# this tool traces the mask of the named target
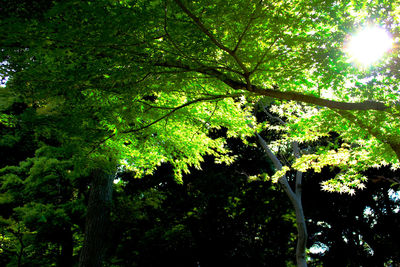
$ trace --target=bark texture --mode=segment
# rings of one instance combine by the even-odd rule
[[[90,189],[89,201],[87,210],[85,230],[85,238],[79,261],[79,267],[97,267],[102,266],[103,257],[107,243],[107,231],[109,220],[112,198],[112,187],[114,176],[114,174],[101,169],[98,169],[92,172],[92,181]]]

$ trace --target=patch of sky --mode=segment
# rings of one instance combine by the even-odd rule
[[[397,202],[396,208],[392,211],[395,213],[399,213],[400,211],[400,190],[396,191],[392,189],[389,189],[388,194],[390,199],[396,202]]]
[[[8,80],[8,76],[4,74],[3,74],[1,70],[2,70],[3,66],[7,66],[8,64],[8,62],[6,61],[2,61],[4,62],[0,62],[0,87],[5,87]]]
[[[320,242],[316,242],[318,243],[314,243],[310,248],[310,253],[315,254],[322,254],[329,250],[329,247],[326,245]]]

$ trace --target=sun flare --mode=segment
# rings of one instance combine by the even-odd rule
[[[369,27],[363,29],[351,37],[346,50],[350,57],[352,61],[356,62],[362,65],[368,65],[372,64],[376,62],[387,52],[392,48],[393,41],[389,33],[385,29],[378,27]]]

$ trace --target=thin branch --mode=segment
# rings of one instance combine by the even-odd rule
[[[114,133],[110,135],[104,139],[94,145],[92,149],[88,152],[88,156],[89,155],[92,153],[104,143],[115,136],[116,134]]]
[[[144,76],[144,77],[134,82],[134,84],[137,84],[142,82],[148,78],[148,77],[154,73],[150,72],[145,75]]]
[[[281,170],[283,166],[281,162],[277,157],[270,149],[265,140],[257,133],[256,133],[258,140],[262,147],[265,152],[272,162],[274,166],[277,171]],[[291,188],[287,180],[286,175],[281,176],[278,181],[282,184],[285,190],[292,202],[297,202],[297,198],[295,194]]]
[[[190,17],[201,30],[202,32],[206,34],[213,43],[218,47],[224,51],[230,54],[232,51],[227,47],[222,44],[215,38],[213,34],[210,33],[210,32],[204,25],[200,20],[199,18],[194,15],[191,11],[187,9],[185,5],[179,0],[174,0],[175,3]]]
[[[201,88],[205,95],[209,96],[213,94],[210,94],[204,86],[200,83],[199,84],[200,88]]]
[[[245,35],[249,29],[252,22],[255,18],[252,16],[249,21],[245,28],[239,37],[237,43],[232,52],[234,52],[235,53],[238,49]]]
[[[168,54],[187,59],[191,60],[196,63],[203,68],[215,69],[226,70],[233,73],[243,76],[243,73],[237,70],[231,68],[225,65],[214,66],[210,65],[206,65],[203,63],[217,64],[215,63],[219,64],[218,62],[202,58],[196,58],[188,56],[178,53],[162,48],[158,48],[159,51],[165,52]]]
[[[265,58],[271,50],[271,48],[275,45],[278,40],[279,40],[280,36],[278,36],[274,41],[268,48],[261,57],[261,58],[257,63],[255,67],[250,72],[250,74],[252,74],[257,71],[257,70],[262,63],[265,63]]]
[[[255,15],[258,10],[259,6],[258,4],[256,8],[251,15],[249,20],[245,28],[239,37],[236,45],[233,50],[234,54],[237,51],[242,41],[248,30],[249,30],[252,23],[256,18],[256,16]],[[263,1],[260,1],[260,5],[261,3]]]
[[[180,0],[174,0],[183,11],[191,18],[204,34],[206,34],[209,38],[217,47],[226,52],[234,58],[237,63],[244,72],[244,76],[245,75],[249,73],[246,67],[237,56],[234,50],[232,50],[225,46],[216,39],[205,26],[198,17],[197,17],[188,9],[186,7]]]
[[[165,62],[158,62],[154,63],[155,66],[173,68],[184,69],[190,71],[212,76],[216,78],[229,86],[234,89],[241,89],[239,88],[244,83],[238,84],[234,81],[235,80],[230,79],[227,75],[211,67],[203,66],[197,67],[193,67],[188,65],[182,64],[184,63],[177,61],[173,62],[169,62],[163,61]]]
[[[211,66],[210,68],[225,70],[241,75],[243,75],[242,73],[238,71],[233,69],[226,66]]]
[[[215,95],[211,97],[198,98],[198,99],[193,100],[174,108],[169,112],[163,116],[148,124],[139,128],[123,131],[119,132],[123,134],[137,132],[145,129],[163,120],[167,121],[170,115],[179,110],[195,103],[206,101],[211,101],[215,100],[219,101],[220,99],[239,96],[242,94],[233,94],[229,95]],[[90,150],[88,154],[90,154],[94,152],[100,145],[104,143],[108,140],[116,136],[116,133],[112,133],[107,137],[94,145],[92,149]]]
[[[167,22],[167,13],[168,9],[167,2],[166,0],[164,2],[164,26],[163,28],[168,40],[170,41],[170,42],[180,54],[180,56],[190,59],[201,65],[202,65],[198,60],[197,58],[194,58],[190,56],[181,49],[178,44],[174,41],[172,37],[169,33],[167,27],[168,23]]]
[[[86,40],[82,41],[82,40],[68,40],[54,39],[49,37],[43,38],[45,37],[38,37],[34,40],[41,39],[47,41],[51,41],[55,43],[57,45],[76,45],[80,47],[93,48],[107,48],[107,49],[111,48],[117,50],[126,50],[123,48],[130,47],[137,47],[148,43],[151,41],[159,39],[165,37],[165,35],[160,35],[152,37],[148,39],[150,40],[140,41],[136,43],[124,43],[118,44],[112,43],[108,44],[104,44],[104,42],[101,44],[97,44],[93,42],[89,44],[84,43]],[[48,45],[52,47],[52,44]],[[56,46],[56,48],[60,48],[58,47]],[[12,47],[14,46],[9,46]]]
[[[280,118],[275,116],[273,116],[270,112],[269,113],[265,107],[265,105],[262,106],[262,107],[265,114],[271,119],[276,120],[280,123],[284,125],[287,123],[285,122]]]
[[[218,107],[218,102],[220,101],[216,101],[215,104],[214,108],[212,112],[208,118],[203,124],[202,122],[202,125],[192,136],[191,140],[193,140],[194,136],[198,134],[205,126],[206,124],[210,122],[216,111]]]
[[[144,101],[139,100],[136,102],[138,102],[147,106],[151,108],[160,109],[167,110],[171,110],[175,108],[175,107],[160,106],[152,105]]]
[[[300,202],[301,199],[302,191],[302,182],[303,172],[302,172],[298,170],[296,172],[295,191],[296,195]],[[294,156],[296,159],[300,158],[300,152],[299,145],[297,141],[293,141],[292,143],[292,147]]]
[[[224,98],[233,97],[237,96],[239,94],[236,94],[232,95],[217,95],[210,97],[199,98],[185,103],[172,109],[171,111],[157,119],[150,123],[146,125],[139,128],[122,131],[121,133],[131,133],[140,131],[150,127],[151,126],[168,117],[175,112],[183,108],[191,105],[195,103],[206,101],[219,100]]]

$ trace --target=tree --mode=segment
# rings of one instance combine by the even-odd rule
[[[397,96],[398,73],[395,62],[389,58],[375,69],[359,70],[347,62],[342,47],[349,32],[371,18],[377,23],[385,24],[393,33],[398,32],[396,6],[393,1],[340,1],[285,1],[263,2],[236,1],[228,4],[224,1],[209,2],[175,1],[71,1],[58,2],[46,9],[42,18],[7,17],[1,21],[1,40],[2,75],[10,77],[7,86],[7,93],[22,97],[24,102],[33,108],[42,124],[35,131],[40,135],[56,135],[64,147],[75,147],[76,169],[87,167],[93,171],[93,177],[104,177],[115,171],[117,163],[129,166],[140,176],[151,173],[161,162],[171,162],[175,168],[177,179],[192,166],[199,166],[205,154],[212,154],[222,161],[231,161],[224,146],[224,138],[212,139],[207,134],[212,128],[227,127],[229,136],[247,137],[254,133],[247,125],[256,122],[251,114],[251,107],[261,96],[280,100],[276,109],[288,118],[289,137],[299,142],[310,141],[334,131],[350,145],[342,148],[322,147],[311,155],[303,155],[294,166],[301,171],[331,164],[342,167],[344,171],[337,178],[325,184],[324,189],[350,191],[362,183],[363,178],[357,173],[373,165],[391,164],[397,167],[400,156]],[[106,163],[107,167],[100,175],[97,167]]]
[[[42,146],[38,151],[38,142],[33,137],[34,129],[29,121],[33,118],[30,108],[15,101],[10,108],[1,113],[7,119],[2,121],[1,130],[1,150],[4,155],[2,163],[6,166],[0,169],[0,204],[2,212],[0,218],[0,234],[2,241],[0,263],[5,266],[39,266],[57,264],[57,266],[73,266],[73,249],[80,233],[80,227],[85,207],[83,203],[82,190],[77,185],[77,180],[72,173],[73,163],[67,152],[59,147]],[[81,181],[83,177],[79,177]]]
[[[201,170],[192,169],[191,173],[183,176],[183,184],[178,184],[174,181],[173,168],[169,165],[162,165],[153,175],[138,179],[132,179],[133,174],[129,172],[119,173],[120,182],[115,197],[113,244],[116,250],[111,252],[113,262],[120,265],[157,266],[173,265],[178,266],[218,266],[222,264],[233,266],[291,266],[295,260],[293,252],[295,218],[289,202],[276,185],[269,181],[253,181],[250,177],[261,172],[272,171],[270,164],[258,147],[244,145],[240,140],[228,139],[228,145],[239,158],[231,165],[215,164],[213,157],[206,157]]]

